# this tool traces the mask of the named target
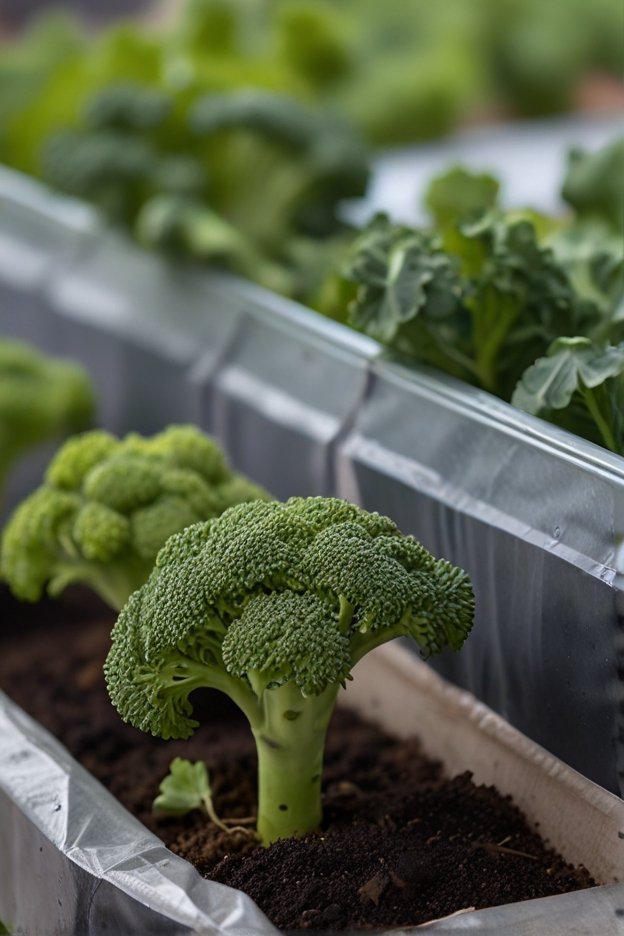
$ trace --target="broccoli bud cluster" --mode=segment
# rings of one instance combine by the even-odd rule
[[[147,579],[158,553],[168,537],[190,525],[215,516],[233,504],[257,497],[269,497],[259,487],[231,471],[219,446],[193,426],[173,426],[149,439],[132,433],[121,440],[99,429],[68,440],[49,465],[44,484],[18,507],[5,529],[0,557],[0,571],[17,597],[31,601],[39,600],[46,585],[54,596],[72,581],[87,583],[116,609]]]
[[[0,342],[0,484],[4,481],[15,461],[31,448],[45,441],[66,433],[85,429],[90,423],[95,407],[94,394],[87,374],[78,365],[47,357],[25,343],[4,338]]]
[[[105,671],[110,697],[123,718],[139,728],[165,738],[189,738],[198,724],[192,717],[191,692],[201,686],[220,689],[230,695],[247,716],[256,739],[259,761],[259,834],[264,842],[314,828],[320,818],[320,780],[325,734],[338,691],[359,659],[377,646],[398,636],[412,636],[426,656],[447,646],[459,650],[472,626],[475,600],[467,575],[444,560],[437,560],[414,538],[402,534],[391,520],[336,498],[292,498],[285,503],[255,501],[234,506],[218,517],[190,527],[170,538],[159,554],[152,575],[123,609],[115,626]]]

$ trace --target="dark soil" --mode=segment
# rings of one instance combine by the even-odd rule
[[[595,883],[584,868],[574,868],[548,848],[511,802],[491,787],[474,786],[469,773],[448,780],[439,764],[425,757],[416,738],[402,742],[346,710],[338,711],[330,728],[325,769],[323,830],[302,839],[283,840],[264,850],[246,832],[222,833],[198,812],[178,820],[155,815],[150,805],[174,755],[205,760],[211,775],[217,812],[227,818],[250,816],[255,808],[255,752],[250,733],[239,711],[223,695],[207,692],[194,695],[201,727],[189,742],[162,742],[123,724],[108,701],[100,669],[108,648],[112,617],[102,606],[80,592],[58,603],[46,602],[36,608],[15,603],[0,591],[0,687],[57,736],[96,777],[175,852],[192,861],[203,875],[246,891],[279,927],[332,929],[415,924],[469,907],[478,908],[581,889]]]

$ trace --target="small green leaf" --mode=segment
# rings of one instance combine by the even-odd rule
[[[572,150],[569,156],[567,171],[562,190],[563,198],[582,216],[591,216],[605,219],[609,223],[621,234],[624,222],[623,206],[624,202],[624,135],[597,151],[589,153],[578,149]]]
[[[549,348],[546,356],[539,359],[525,371],[512,397],[512,404],[532,414],[538,414],[545,410],[559,410],[568,406],[575,391],[584,387],[594,389],[610,378],[624,373],[624,344],[603,348],[595,346],[587,337],[559,338]]]
[[[206,803],[211,801],[211,792],[207,768],[203,761],[192,762],[178,757],[171,762],[169,774],[164,778],[160,785],[160,793],[153,802],[153,809],[172,815],[182,815],[195,809],[206,808]]]
[[[450,168],[444,173],[434,178],[429,185],[425,198],[425,205],[439,226],[444,227],[453,223],[488,211],[496,206],[500,186],[497,180],[489,174],[474,173],[460,166]]]
[[[346,272],[348,278],[359,284],[357,295],[349,310],[351,324],[383,342],[392,342],[403,325],[423,313],[435,320],[444,319],[456,312],[460,296],[456,267],[452,259],[438,250],[432,238],[421,232],[413,232],[389,222],[387,218],[379,215],[355,242],[351,262]]]

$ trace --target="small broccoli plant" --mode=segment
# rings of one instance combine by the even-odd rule
[[[216,516],[235,503],[270,495],[248,480],[232,471],[218,445],[194,426],[172,426],[150,439],[132,433],[121,440],[99,429],[70,438],[51,461],[43,484],[17,507],[4,531],[0,556],[0,573],[18,599],[35,602],[41,598],[45,588],[55,597],[70,584],[76,582],[88,585],[116,610],[121,609],[131,594],[146,581],[159,551],[169,536],[192,524]]]
[[[8,474],[16,461],[37,445],[68,433],[79,431],[89,427],[94,411],[94,394],[89,380],[82,368],[69,362],[47,357],[25,343],[3,338],[0,342],[0,489],[4,486]]]
[[[254,821],[254,817],[239,819],[222,819],[217,815],[213,802],[211,783],[206,765],[203,761],[192,762],[176,756],[170,765],[169,772],[159,785],[159,793],[153,802],[154,811],[173,816],[180,816],[197,809],[203,810],[214,825],[227,834],[238,832],[253,837],[254,833],[245,826]]]
[[[355,665],[367,652],[396,637],[410,635],[427,656],[448,647],[459,650],[472,626],[475,599],[466,573],[443,560],[437,560],[411,536],[403,535],[391,520],[335,498],[292,498],[285,503],[257,501],[233,507],[218,518],[191,527],[171,538],[159,554],[153,572],[144,586],[130,597],[115,626],[105,672],[110,697],[125,721],[163,738],[189,738],[198,724],[192,717],[191,692],[198,687],[212,687],[227,693],[246,715],[256,742],[258,757],[258,834],[263,843],[315,829],[321,820],[321,778],[326,732],[339,690]]]

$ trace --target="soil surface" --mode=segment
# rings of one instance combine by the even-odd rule
[[[322,831],[304,838],[279,841],[267,849],[258,847],[248,831],[223,833],[198,812],[176,819],[156,815],[150,806],[174,756],[205,760],[211,775],[217,814],[228,819],[249,817],[255,810],[255,750],[246,722],[229,700],[218,693],[200,692],[193,696],[201,727],[189,742],[162,742],[123,724],[107,698],[101,667],[108,649],[112,615],[81,591],[58,602],[45,602],[37,607],[18,605],[1,590],[0,686],[62,741],[73,755],[175,852],[192,861],[203,875],[246,891],[279,928],[332,929],[416,924],[470,907],[478,908],[581,889],[595,883],[585,868],[573,868],[545,844],[515,806],[492,787],[475,786],[469,773],[448,779],[439,764],[425,757],[416,738],[402,742],[346,710],[337,710],[329,732],[323,795],[324,819]]]

